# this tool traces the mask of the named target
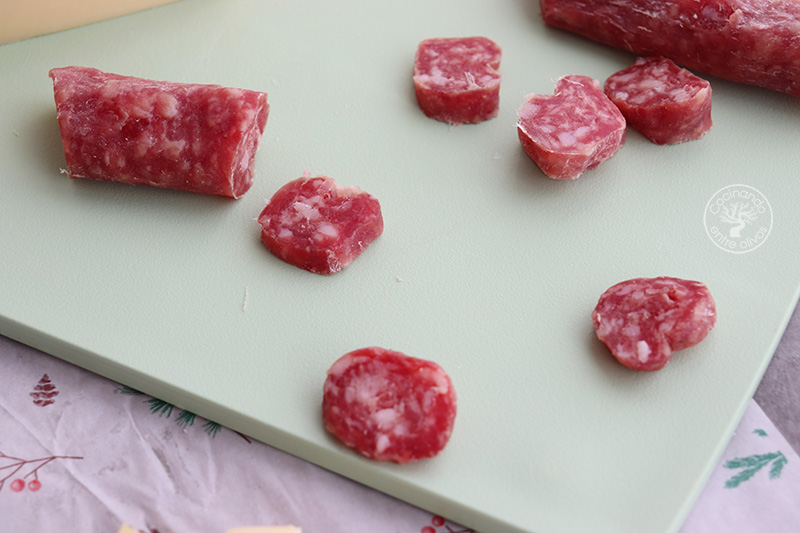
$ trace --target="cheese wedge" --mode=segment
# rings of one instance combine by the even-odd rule
[[[0,0],[0,44],[7,43],[68,29],[124,15],[173,2],[177,0]]]

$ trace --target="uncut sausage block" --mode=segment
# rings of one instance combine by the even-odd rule
[[[156,81],[107,73],[86,66],[51,69],[57,113],[68,173],[71,178],[85,178],[167,188],[239,198],[251,187],[254,171],[254,160],[269,112],[266,93],[220,86]]]
[[[666,56],[682,66],[733,81],[755,85],[800,96],[800,2],[793,0],[540,0],[540,8],[544,22],[606,44],[644,56]]]
[[[443,38],[427,39],[419,44],[415,59],[413,80],[418,104],[426,116],[444,122],[454,124],[477,123],[493,118],[498,114],[501,76],[497,71],[501,60],[501,47],[486,37],[467,37],[463,38]]]

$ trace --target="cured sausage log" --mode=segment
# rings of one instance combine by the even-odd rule
[[[254,170],[254,159],[269,113],[266,93],[213,85],[174,83],[117,75],[86,67],[67,67],[51,69],[58,120],[69,176],[144,185],[239,198],[251,187]]]
[[[501,76],[497,71],[501,58],[501,47],[486,37],[467,37],[463,38],[445,38],[427,39],[419,44],[415,59],[413,78],[418,104],[427,117],[453,124],[476,123],[495,117],[499,109],[499,92]]]
[[[708,288],[700,282],[668,277],[638,278],[621,282],[611,287],[602,294],[592,314],[592,320],[598,339],[604,343],[619,362],[625,366],[636,370],[653,371],[663,368],[670,360],[673,352],[693,346],[703,340],[716,324],[716,306]]]
[[[528,95],[528,101],[521,106],[518,112],[519,119],[517,124],[518,136],[524,150],[548,177],[555,179],[575,179],[588,169],[594,168],[614,155],[625,142],[626,121],[617,107],[601,90],[598,81],[586,76],[568,75],[556,81],[555,95]]]
[[[452,433],[457,409],[456,393],[450,378],[439,365],[431,361],[410,357],[402,353],[377,347],[368,347],[345,354],[330,367],[324,384],[322,414],[326,429],[349,447],[374,460],[402,463],[433,457],[445,447]]]
[[[604,91],[620,110],[628,124],[656,144],[675,144],[703,137],[712,128],[711,107],[712,91],[709,82],[698,77],[687,70],[679,67],[670,59],[662,57],[638,58],[633,65],[610,76],[604,84]]]
[[[258,221],[262,228],[261,239],[264,244],[273,254],[290,264],[317,274],[331,274],[346,268],[375,239],[383,233],[383,221],[380,204],[377,199],[357,187],[342,187],[329,177],[313,177],[307,176],[291,181],[282,187],[274,194],[258,217]]]
[[[733,81],[755,85],[800,96],[800,2],[791,0],[540,0],[540,8],[544,22],[606,44],[644,56],[666,56],[682,66]]]

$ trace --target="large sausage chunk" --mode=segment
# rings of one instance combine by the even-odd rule
[[[592,320],[598,339],[604,343],[619,362],[625,366],[636,370],[653,371],[663,368],[670,360],[673,352],[693,346],[703,340],[716,324],[716,307],[709,290],[703,283],[669,277],[631,279],[612,286],[602,294],[592,314]]]
[[[87,67],[66,67],[51,69],[58,120],[69,176],[144,185],[239,198],[251,187],[254,170],[254,158],[267,120],[269,108],[266,93],[220,86],[156,81],[107,73]]]
[[[402,353],[377,347],[368,347],[345,354],[330,367],[324,384],[322,414],[325,428],[345,444],[373,460],[403,463],[435,456],[445,447],[453,431],[457,402],[456,393],[450,378],[439,365],[431,361],[410,357]]]
[[[419,44],[415,59],[413,78],[418,104],[426,116],[444,122],[455,124],[476,123],[493,118],[498,114],[501,75],[497,71],[501,58],[501,47],[486,37],[467,37],[463,38],[443,38],[427,39]]]
[[[675,144],[700,138],[706,134],[712,126],[711,109],[711,98],[712,92],[709,82],[698,77],[687,70],[679,67],[671,60],[663,57],[638,58],[633,65],[610,76],[604,84],[604,91],[620,110],[628,124],[656,144]]]
[[[800,2],[792,0],[540,0],[540,9],[545,23],[642,56],[666,56],[682,66],[729,80],[755,85],[800,96]]]
[[[526,102],[519,108],[517,128],[519,139],[524,150],[548,177],[555,179],[575,179],[588,169],[594,168],[613,156],[625,142],[626,122],[619,110],[600,88],[598,81],[586,76],[567,75],[556,81],[555,95],[529,95]]]
[[[329,177],[313,177],[307,176],[291,181],[279,189],[268,202],[258,218],[258,223],[262,226],[261,240],[273,254],[290,264],[317,274],[331,274],[346,268],[375,239],[383,233],[383,221],[380,204],[377,199],[357,187],[342,187]]]

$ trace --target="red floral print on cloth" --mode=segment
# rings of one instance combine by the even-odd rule
[[[33,399],[33,403],[38,406],[45,407],[56,402],[54,398],[59,394],[59,392],[51,381],[48,375],[45,373],[34,388],[34,391],[29,394]]]
[[[42,487],[42,483],[39,479],[39,470],[48,464],[56,460],[77,459],[83,459],[83,457],[71,456],[51,456],[33,459],[25,459],[7,455],[0,450],[0,493],[6,482],[10,480],[9,487],[13,492],[21,492],[26,488],[32,492],[38,492]],[[32,478],[27,481],[26,478]]]
[[[421,528],[420,533],[476,533],[473,529],[463,528],[459,529],[455,529],[450,525],[446,523],[446,519],[438,515],[434,515],[431,519],[431,525],[427,525]]]

